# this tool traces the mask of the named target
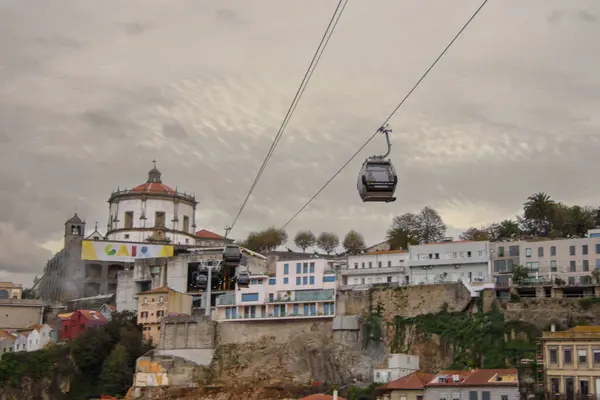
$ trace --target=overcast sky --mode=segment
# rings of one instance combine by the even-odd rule
[[[64,221],[77,209],[92,230],[96,220],[104,233],[107,220],[107,200],[112,190],[144,182],[155,158],[166,184],[196,194],[200,202],[196,225],[222,234],[237,212],[272,141],[337,2],[254,0],[225,1],[107,0],[101,2],[0,0],[0,278],[28,285],[62,243]],[[361,231],[369,244],[383,240],[394,215],[415,211],[427,205],[437,208],[455,236],[461,229],[515,216],[527,195],[541,190],[566,203],[598,204],[600,101],[600,2],[596,0],[491,0],[484,9],[391,122],[393,149],[391,155],[399,175],[398,200],[391,204],[362,204],[356,192],[357,170],[367,156],[385,151],[384,137],[378,138],[287,228],[291,239],[298,230],[333,231],[342,236],[351,228]],[[350,0],[315,74],[270,163],[231,236],[242,239],[249,231],[284,224],[376,129],[479,5],[481,0]]]

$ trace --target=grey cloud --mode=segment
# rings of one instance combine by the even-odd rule
[[[231,10],[225,9],[220,9],[215,11],[218,19],[226,22],[238,23],[241,23],[242,21],[238,14]]]
[[[147,23],[143,23],[136,21],[132,21],[134,22],[122,23],[116,24],[120,27],[128,34],[131,35],[139,35],[143,33],[152,28],[152,24]]]
[[[39,247],[32,241],[29,232],[17,230],[13,224],[0,223],[0,271],[22,274],[25,273],[35,273],[40,271],[40,266],[44,266],[45,262],[52,256],[50,252]]]
[[[277,131],[331,12],[331,5],[269,2],[261,5],[224,1],[217,4],[191,2],[181,10],[163,2],[145,1],[143,10],[110,0],[103,3],[103,13],[82,2],[75,7],[59,0],[42,20],[20,1],[0,16],[0,91],[0,123],[5,140],[0,148],[0,226],[16,227],[32,244],[61,239],[64,221],[78,208],[79,214],[105,228],[107,212],[106,200],[112,190],[144,183],[155,158],[167,184],[198,195],[198,227],[220,232],[233,220]],[[591,38],[600,35],[595,24],[571,23],[568,30],[550,29],[544,16],[571,5],[568,1],[535,0],[528,9],[513,0],[487,8],[392,120],[392,156],[399,174],[398,201],[392,204],[362,204],[356,192],[357,171],[365,158],[386,148],[382,136],[375,139],[288,228],[291,237],[298,228],[343,233],[358,226],[369,242],[382,240],[394,216],[430,205],[444,210],[447,224],[457,229],[515,215],[527,195],[542,189],[561,201],[585,203],[594,198],[594,173],[598,168],[597,114],[600,82],[595,67],[600,61]],[[443,18],[429,12],[432,6],[409,0],[383,2],[376,7],[358,2],[347,10],[298,108],[232,235],[239,239],[250,231],[284,224],[376,129],[473,10],[467,1],[459,6],[441,0],[435,4]],[[123,34],[114,24],[123,20],[132,22],[130,34],[142,33],[116,45]],[[600,4],[591,1],[585,11],[594,16],[600,12]],[[246,22],[234,28],[222,19],[235,16]],[[4,249],[11,260],[20,255],[16,247]],[[37,262],[36,273],[43,269],[45,252]],[[72,41],[82,44],[79,48],[64,46]],[[16,269],[3,263],[0,269]]]

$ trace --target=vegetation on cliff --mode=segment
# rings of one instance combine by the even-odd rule
[[[508,365],[518,365],[521,359],[535,359],[536,346],[535,342],[540,333],[534,325],[520,321],[505,321],[504,314],[494,305],[489,312],[479,311],[475,313],[461,312],[449,312],[446,306],[436,313],[423,314],[410,318],[397,316],[387,324],[392,335],[389,342],[391,353],[403,353],[410,352],[411,345],[416,341],[429,339],[436,334],[441,344],[450,347],[453,357],[453,364],[445,367],[453,369],[486,368],[502,368]],[[376,341],[381,340],[381,307],[376,307],[365,317],[365,328],[367,340]]]
[[[98,397],[102,394],[117,395],[124,395],[132,382],[136,359],[150,350],[153,345],[142,341],[142,333],[136,323],[135,314],[126,312],[114,314],[112,320],[103,327],[88,330],[78,338],[65,344],[49,346],[42,350],[31,352],[8,353],[3,356],[0,362],[0,388],[19,390],[24,380],[30,380],[43,385],[52,398],[70,400]]]

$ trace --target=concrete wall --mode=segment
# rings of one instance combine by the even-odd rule
[[[318,320],[263,321],[235,323],[220,323],[217,327],[217,345],[237,343],[244,343],[256,341],[262,337],[266,336],[274,338],[276,343],[284,343],[288,341],[290,337],[299,333],[304,333],[307,335],[313,335],[319,332],[331,333],[332,329],[332,319]]]
[[[149,387],[172,386],[180,386],[191,387],[198,386],[198,382],[200,377],[200,370],[198,366],[183,359],[178,357],[168,356],[162,356],[151,353],[137,359],[136,366],[136,371],[133,386],[137,388]]]
[[[116,296],[116,303],[117,311],[120,312],[127,310],[133,311],[137,310],[137,301],[134,297],[136,293],[135,290],[135,286],[133,278],[133,270],[128,270],[119,272],[117,280],[118,282]]]
[[[169,317],[163,318],[161,325],[161,337],[158,346],[158,350],[189,349],[214,349],[216,340],[216,323],[209,319],[203,316],[188,317],[187,315],[180,317]]]
[[[21,300],[2,299],[0,302],[0,329],[13,329],[26,328],[32,325],[41,323],[42,321],[44,305],[40,301],[36,300],[21,299]]]

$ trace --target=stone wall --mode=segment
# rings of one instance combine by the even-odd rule
[[[309,335],[314,335],[318,333],[331,334],[332,330],[332,318],[323,318],[319,319],[291,320],[279,321],[281,320],[262,321],[222,322],[217,325],[217,345],[254,342],[264,337],[273,337],[276,343],[284,343],[288,342],[289,338],[302,333]]]
[[[30,327],[32,325],[41,323],[43,315],[44,305],[41,301],[28,299],[0,299],[0,329],[17,329]]]
[[[157,348],[161,350],[184,349],[214,349],[216,342],[216,323],[205,316],[178,316],[176,317],[167,317],[162,319],[161,326],[161,337]]]
[[[592,303],[586,307],[584,302],[590,300],[583,300],[579,298],[520,298],[519,301],[499,300],[495,300],[503,312],[506,320],[519,320],[532,323],[541,329],[548,329],[550,324],[554,323],[564,328],[570,324],[577,324],[600,325],[600,303]]]

